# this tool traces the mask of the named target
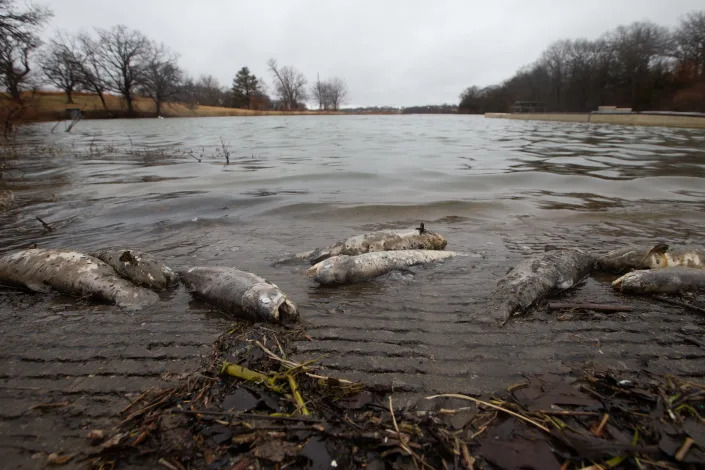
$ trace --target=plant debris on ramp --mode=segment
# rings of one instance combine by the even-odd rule
[[[392,390],[316,375],[315,363],[301,364],[291,357],[290,340],[306,338],[303,329],[240,325],[217,340],[209,368],[186,378],[177,388],[145,392],[124,409],[117,428],[92,433],[96,445],[93,454],[75,456],[71,463],[84,461],[94,468],[136,465],[160,465],[169,469],[203,468],[217,469],[280,468],[439,468],[565,469],[582,468],[686,468],[705,464],[705,386],[684,379],[641,371],[628,377],[607,371],[581,370],[569,377],[553,375],[533,376],[492,398],[478,398],[456,393],[419,398],[416,404],[394,403]]]

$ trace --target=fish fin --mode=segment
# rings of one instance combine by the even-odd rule
[[[666,253],[669,248],[669,245],[665,243],[658,243],[652,247],[646,255],[647,256],[648,256],[655,253],[662,254]]]
[[[137,260],[131,252],[130,250],[125,250],[121,255],[118,260],[125,263],[133,264],[137,264]]]
[[[659,242],[650,249],[642,259],[642,263],[646,261],[651,255],[658,254],[662,254],[666,253],[669,248],[669,245],[665,243],[661,242]]]

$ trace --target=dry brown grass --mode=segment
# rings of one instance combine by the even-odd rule
[[[85,118],[127,117],[127,109],[124,101],[120,96],[105,94],[107,112],[103,107],[97,95],[90,93],[74,93],[73,98],[74,104],[67,103],[65,93],[40,91],[35,93],[27,93],[24,98],[28,104],[27,109],[23,116],[23,121],[27,122],[60,120],[68,118],[67,108],[80,108]],[[275,111],[256,111],[244,109],[229,108],[197,105],[189,106],[183,103],[163,103],[161,113],[164,117],[206,117],[229,116],[284,115],[343,114],[337,113],[310,111],[287,112]],[[156,110],[154,102],[150,98],[138,97],[133,101],[137,117],[154,117]]]

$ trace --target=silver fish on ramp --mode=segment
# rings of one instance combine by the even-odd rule
[[[123,307],[139,307],[158,301],[158,296],[150,290],[135,286],[117,275],[113,268],[98,259],[79,252],[68,250],[35,248],[9,253],[0,257],[0,281],[20,284],[34,291],[45,292],[52,288],[64,293],[80,296],[89,296],[111,302]]]
[[[686,267],[668,267],[668,268],[652,270],[638,270],[630,272],[613,281],[612,285],[614,289],[622,292],[640,294],[668,294],[691,291],[705,290],[705,269]]]
[[[649,246],[645,245],[617,249],[597,258],[596,264],[599,269],[614,272],[624,272],[634,269],[655,269],[678,266],[705,269],[705,246],[699,245],[671,245],[664,243],[658,243]]]
[[[233,268],[219,267],[195,267],[179,272],[179,276],[186,287],[193,293],[223,310],[236,316],[255,321],[282,322],[289,322],[298,319],[298,313],[295,304],[274,284],[252,273]]]
[[[308,259],[312,265],[333,256],[344,255],[352,256],[370,252],[405,250],[442,250],[447,246],[447,240],[441,234],[422,228],[408,231],[388,230],[382,230],[354,236],[330,246],[302,253],[295,255],[294,259]]]
[[[126,249],[105,249],[90,253],[90,255],[101,260],[114,268],[117,274],[137,285],[148,287],[155,290],[164,290],[178,283],[178,275],[161,260],[149,254],[134,250]]]
[[[584,250],[572,249],[557,249],[533,255],[517,264],[508,274],[498,281],[496,289],[492,295],[490,312],[493,318],[501,323],[506,322],[515,312],[527,309],[538,300],[555,291],[568,289],[584,278],[591,272],[594,262],[593,256]]]
[[[459,255],[459,253],[441,250],[403,250],[401,251],[379,251],[361,254],[356,256],[340,255],[327,258],[311,267],[307,272],[308,276],[313,278],[321,284],[346,284],[369,280],[392,271],[415,265],[431,263]]]

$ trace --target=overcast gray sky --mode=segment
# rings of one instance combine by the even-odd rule
[[[272,84],[265,62],[272,56],[281,65],[293,65],[313,81],[319,72],[321,80],[334,75],[344,78],[349,86],[349,105],[386,105],[403,106],[448,103],[457,103],[459,94],[469,85],[488,86],[509,77],[519,68],[534,61],[552,41],[571,38],[595,38],[621,24],[647,20],[665,26],[674,26],[685,12],[705,9],[704,0],[483,0],[388,0],[260,0],[254,1],[200,0],[35,0],[52,8],[55,14],[45,34],[48,38],[58,29],[76,32],[125,24],[168,46],[180,55],[180,64],[190,75],[212,74],[229,87],[237,70],[243,66]]]

